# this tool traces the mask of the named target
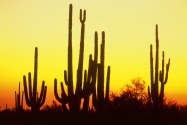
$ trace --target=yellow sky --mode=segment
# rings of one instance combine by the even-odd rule
[[[0,106],[3,108],[7,102],[9,107],[14,107],[14,92],[18,87],[18,83],[23,81],[22,76],[34,71],[34,48],[38,46],[39,52],[38,86],[40,87],[42,80],[45,80],[48,87],[46,103],[51,104],[52,100],[55,100],[53,92],[53,83],[55,77],[59,81],[63,81],[63,72],[67,67],[67,51],[68,29],[68,18],[69,4],[73,3],[73,49],[74,77],[76,76],[76,72],[78,62],[78,58],[80,35],[79,9],[86,9],[85,40],[84,69],[87,69],[88,59],[89,54],[93,54],[94,32],[98,30],[99,36],[99,40],[101,43],[101,32],[105,31],[106,35],[105,66],[111,65],[111,91],[119,91],[126,83],[130,83],[131,79],[139,77],[145,80],[147,85],[149,85],[150,78],[149,61],[149,47],[152,43],[155,51],[155,25],[158,24],[160,47],[160,56],[163,49],[165,52],[165,57],[166,61],[170,58],[171,62],[168,82],[165,89],[167,96],[183,103],[187,103],[187,83],[186,79],[187,63],[187,0],[117,0],[119,1],[111,0],[53,0],[0,0],[0,56],[1,60],[0,65]]]

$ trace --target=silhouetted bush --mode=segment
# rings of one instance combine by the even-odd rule
[[[141,109],[147,108],[145,107],[148,99],[148,97],[145,90],[145,83],[141,78],[137,78],[132,80],[132,84],[128,84],[123,88],[121,90],[120,94],[117,95],[117,94],[112,93],[111,95],[111,99],[114,107],[120,110],[121,111],[130,112],[135,111],[135,112]]]
[[[56,101],[53,100],[51,105],[44,105],[44,108],[43,106],[42,111],[50,111],[57,112],[61,111],[62,112],[63,111],[62,106],[62,105],[57,104]]]

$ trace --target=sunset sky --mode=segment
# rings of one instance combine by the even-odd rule
[[[187,52],[187,0],[99,0],[0,0],[0,86],[0,110],[4,108],[7,102],[9,108],[14,107],[14,91],[18,89],[18,83],[23,84],[23,75],[28,75],[28,72],[34,73],[34,48],[38,47],[39,54],[38,65],[38,92],[44,79],[48,88],[47,93],[46,104],[50,104],[55,100],[53,91],[54,83],[54,78],[58,78],[58,82],[64,81],[63,71],[67,69],[68,24],[69,4],[73,4],[73,26],[72,30],[73,48],[73,54],[74,84],[76,81],[75,77],[77,68],[81,25],[79,19],[79,13],[80,9],[86,9],[85,35],[84,69],[87,69],[89,54],[94,54],[94,32],[98,31],[99,45],[101,42],[101,32],[105,31],[106,38],[105,55],[105,75],[108,64],[111,66],[111,91],[120,92],[121,88],[135,78],[142,78],[146,83],[146,89],[150,82],[150,65],[149,58],[150,44],[153,44],[153,52],[155,52],[155,25],[158,24],[158,29],[160,44],[160,70],[161,68],[161,54],[164,49],[165,53],[165,60],[171,59],[168,82],[165,87],[165,92],[167,97],[177,101],[182,104],[187,102]]]

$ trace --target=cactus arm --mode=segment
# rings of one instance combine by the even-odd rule
[[[26,103],[30,108],[31,106],[31,100],[29,98],[28,93],[26,80],[26,76],[24,74],[23,79],[24,87],[25,97]]]
[[[86,18],[86,10],[84,10],[83,15],[82,17],[82,9],[80,9],[80,22],[83,23],[85,22]]]
[[[98,34],[99,33],[95,32],[95,38],[94,43],[95,41],[94,48],[94,60],[97,64],[98,54]]]
[[[64,87],[63,82],[61,82],[61,93],[62,91],[61,96],[62,103],[67,104],[69,102],[68,97],[66,94]]]
[[[88,76],[87,74],[87,70],[84,70],[84,83],[82,92],[82,96],[80,96],[84,98],[86,96],[90,96],[92,94],[96,79],[93,75],[96,70],[94,70],[94,61],[92,60],[92,56],[91,53],[89,57],[88,72]]]
[[[166,73],[165,77],[164,84],[166,84],[168,79],[168,75],[170,64],[170,59],[169,57],[168,64],[166,66]]]
[[[164,67],[165,63],[164,62],[164,50],[162,53],[162,70],[160,72],[160,81],[162,85],[164,82]]]
[[[105,100],[108,101],[109,101],[109,91],[110,87],[109,89],[110,83],[110,66],[108,66],[107,73],[106,87],[106,93]]]
[[[29,91],[29,97],[32,98],[33,97],[32,88],[32,83],[31,76],[31,72],[29,72],[28,75],[28,81],[29,89],[28,87]]]
[[[165,66],[164,61],[164,52],[163,50],[162,59],[162,70],[160,72],[160,79],[159,79],[161,83],[161,84],[165,85],[166,84],[168,79],[168,75],[170,63],[170,59],[168,60],[168,64],[166,64],[166,69],[165,80],[164,77],[164,64]]]
[[[39,109],[41,106],[42,108],[42,106],[45,102],[47,90],[47,86],[45,86],[43,92],[41,93],[43,93],[41,97],[42,97],[41,101],[36,102],[38,103],[38,105]]]
[[[66,85],[68,86],[68,83],[67,72],[68,71],[64,70],[64,80]]]
[[[62,104],[64,104],[68,103],[68,97],[65,92],[63,84],[63,82],[61,82],[61,90],[62,94],[61,92],[61,98],[58,94],[57,87],[57,79],[55,79],[54,82],[54,93],[55,97],[57,100],[58,101]]]
[[[41,102],[43,99],[45,93],[46,95],[45,90],[45,81],[42,81],[42,85],[41,89],[40,96],[41,97],[37,98],[37,102]]]
[[[62,103],[62,100],[58,94],[57,87],[57,79],[55,77],[54,82],[54,93],[55,97],[57,100],[58,101],[61,103]]]

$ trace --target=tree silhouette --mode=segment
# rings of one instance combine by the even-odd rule
[[[117,109],[122,110],[119,112],[123,111],[125,112],[129,112],[138,111],[140,109],[145,108],[145,104],[146,104],[148,98],[147,94],[145,90],[145,80],[144,82],[141,78],[137,78],[132,80],[132,84],[128,84],[123,88],[122,89],[119,95],[118,95],[114,93],[111,94],[111,98],[113,105],[114,108]]]

